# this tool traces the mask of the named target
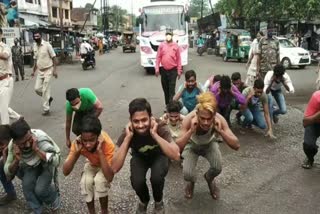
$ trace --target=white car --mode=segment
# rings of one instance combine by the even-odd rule
[[[282,64],[283,64],[285,68],[289,68],[293,66],[298,66],[299,68],[303,68],[306,66],[311,64],[311,57],[310,52],[300,47],[296,47],[291,41],[286,38],[282,37],[277,37],[275,38],[279,41],[280,55],[280,60]]]

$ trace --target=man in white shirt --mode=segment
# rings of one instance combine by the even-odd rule
[[[93,50],[92,46],[88,43],[86,38],[84,38],[83,41],[80,46],[80,52],[81,56],[84,55],[85,55],[89,52]]]
[[[286,90],[286,91],[290,93],[294,93],[295,91],[290,77],[285,71],[285,69],[283,65],[279,64],[275,66],[273,71],[269,71],[266,75],[264,81],[265,86],[264,87],[264,92],[268,93],[269,99],[269,108],[271,119],[273,119],[274,123],[277,123],[279,119],[277,118],[281,114],[286,114],[287,111],[286,106],[285,98],[282,92],[282,87],[283,85]],[[274,98],[279,108],[276,110],[273,109],[273,105],[274,103],[272,97]]]

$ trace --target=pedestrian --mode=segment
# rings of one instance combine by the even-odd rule
[[[67,158],[63,166],[63,173],[66,177],[70,174],[79,158],[81,156],[85,157],[87,161],[84,166],[83,172],[81,176],[80,186],[81,192],[85,199],[90,214],[96,214],[95,209],[94,198],[99,199],[101,207],[101,214],[108,214],[108,194],[114,174],[111,168],[111,163],[114,151],[114,145],[108,134],[102,130],[101,123],[97,117],[88,115],[83,118],[81,125],[81,135],[73,141]]]
[[[317,71],[318,77],[316,81],[316,90],[320,90],[320,60],[318,66]]]
[[[259,62],[258,69],[260,76],[260,77],[263,81],[267,72],[273,70],[274,66],[280,63],[280,55],[279,42],[275,39],[273,38],[273,34],[271,30],[268,30],[268,33],[267,38],[263,37],[261,39],[259,43],[259,48],[258,53],[260,53],[259,59],[258,60]]]
[[[68,148],[70,148],[71,142],[70,138],[70,134],[71,128],[73,133],[78,137],[81,133],[81,122],[83,117],[87,115],[93,115],[99,117],[103,110],[103,106],[101,102],[90,88],[82,88],[78,89],[72,88],[66,91],[66,124],[65,128],[66,134],[66,144]],[[75,111],[74,118],[72,116]],[[73,124],[71,123],[73,118]]]
[[[56,55],[50,43],[43,40],[39,31],[35,31],[33,35],[35,42],[36,42],[33,49],[34,51],[34,59],[36,60],[35,64],[33,68],[33,72],[31,76],[34,77],[37,71],[37,76],[35,86],[35,91],[38,95],[42,97],[43,105],[43,111],[42,115],[47,117],[50,113],[50,107],[53,100],[51,96],[51,85],[50,81],[52,77],[58,78],[56,67]]]
[[[99,38],[98,41],[99,54],[102,55],[103,55],[103,43],[102,38]]]
[[[284,86],[285,90],[290,93],[294,93],[295,92],[290,76],[285,71],[285,67],[281,64],[279,64],[274,67],[273,71],[269,71],[266,75],[264,81],[264,92],[265,92],[270,96],[269,101],[269,110],[271,118],[272,119],[274,123],[278,123],[279,118],[278,117],[279,115],[283,115],[287,113],[286,103],[284,95],[282,91],[282,86]],[[273,97],[275,99],[277,106],[278,104],[278,109],[274,111],[273,101]]]
[[[75,39],[75,43],[76,57],[78,57],[79,56],[80,48],[81,39],[77,36]]]
[[[6,194],[6,195],[0,198],[0,206],[4,206],[17,199],[16,194],[15,188],[14,187],[12,181],[8,180],[5,174],[4,169],[4,164],[5,164],[8,153],[8,145],[11,140],[10,130],[10,126],[8,125],[0,125],[0,179]]]
[[[199,94],[203,92],[200,85],[197,82],[196,78],[196,74],[194,70],[190,70],[185,73],[185,83],[184,85],[180,87],[177,93],[174,97],[173,100],[178,101],[181,99],[183,104],[183,107],[181,111],[181,114],[186,115],[190,112],[192,112],[196,106],[197,102],[196,98]]]
[[[155,202],[155,213],[164,213],[163,191],[168,168],[169,159],[174,160],[179,160],[180,157],[179,148],[174,141],[166,124],[157,119],[153,118],[149,102],[143,98],[137,98],[130,102],[129,106],[130,120],[126,127],[125,131],[120,136],[117,143],[118,148],[112,162],[112,167],[115,173],[121,169],[123,165],[129,149],[130,147],[132,157],[130,161],[131,181],[132,186],[140,200],[137,208],[136,213],[146,213],[148,204],[150,200],[149,191],[146,182],[146,174],[149,168],[151,171],[151,175],[150,179],[153,195]]]
[[[231,105],[234,100],[238,102],[241,105],[245,104],[246,101],[244,96],[241,93],[236,86],[232,85],[231,80],[229,76],[223,75],[220,81],[214,84],[210,90],[215,96],[217,101],[218,108],[218,112],[225,118],[228,123],[229,127],[231,125],[230,118],[231,109]]]
[[[180,51],[179,47],[177,43],[173,42],[173,31],[169,29],[166,33],[166,41],[160,44],[158,50],[156,60],[155,72],[156,76],[161,75],[161,82],[165,98],[165,105],[169,104],[169,103],[173,98],[175,94],[176,80],[178,76],[179,80],[182,74],[181,58]],[[163,66],[160,68],[160,64]]]
[[[0,115],[1,123],[2,125],[9,124],[9,115],[8,111],[10,98],[9,89],[10,81],[8,72],[9,66],[9,60],[11,55],[11,51],[9,47],[4,43],[2,42],[3,32],[1,28],[0,29]]]
[[[240,146],[238,139],[231,131],[226,121],[221,115],[217,113],[217,105],[216,100],[213,94],[209,92],[205,92],[197,97],[198,103],[196,110],[187,115],[183,122],[182,129],[180,136],[176,141],[181,151],[183,151],[182,155],[183,159],[183,173],[184,179],[187,183],[185,190],[185,197],[190,200],[193,196],[194,185],[196,180],[196,167],[199,156],[206,158],[210,165],[210,167],[204,175],[204,177],[207,182],[211,195],[213,199],[218,199],[219,195],[219,191],[215,182],[215,178],[221,173],[222,167],[221,153],[216,139],[219,134],[227,144],[228,146],[235,150],[238,150]]]
[[[60,207],[61,202],[58,189],[58,177],[57,168],[60,162],[60,150],[51,137],[41,130],[35,129],[31,129],[25,120],[18,120],[11,125],[10,130],[12,139],[8,146],[8,156],[5,165],[4,170],[7,177],[12,179],[16,176],[22,180],[22,188],[26,201],[35,214],[42,214],[44,204],[48,205],[52,211],[57,211]]]
[[[301,166],[306,169],[311,169],[313,166],[314,161],[314,157],[317,153],[318,151],[317,140],[320,136],[320,90],[319,90],[315,92],[314,92],[310,100],[309,101],[305,111],[303,120],[304,132],[304,138],[303,149],[306,156],[306,158]]]
[[[167,105],[166,110],[167,110],[165,114],[160,118],[163,122],[167,124],[173,139],[175,141],[180,134],[183,118],[184,120],[185,116],[180,113],[180,112],[182,108],[182,104],[178,101],[172,101]]]
[[[11,54],[8,60],[8,70],[7,72],[9,76],[9,88],[8,92],[9,100],[9,106],[10,106],[11,100],[13,95],[14,85],[13,72],[13,62]],[[9,120],[10,119],[17,120],[24,117],[20,115],[20,114],[15,111],[10,107],[8,107]]]
[[[22,81],[24,80],[24,62],[22,49],[20,45],[18,44],[19,40],[16,38],[14,41],[14,47],[13,45],[11,49],[12,55],[13,67],[14,67],[16,79],[14,80],[19,81],[19,73]]]
[[[246,65],[247,71],[247,75],[245,83],[248,86],[253,86],[255,80],[260,77],[259,68],[259,59],[261,52],[260,54],[259,45],[260,41],[264,36],[263,31],[262,33],[261,31],[257,33],[256,37],[253,41],[251,45],[251,48],[249,53],[249,57],[248,61]]]
[[[266,137],[267,136],[268,136],[273,139],[276,137],[273,134],[271,121],[269,111],[268,101],[268,97],[264,91],[263,92],[264,86],[264,82],[260,79],[256,79],[253,87],[247,87],[243,92],[243,94],[246,98],[245,109],[242,113],[243,117],[244,115],[243,127],[248,128],[252,128],[252,124],[260,128],[261,129],[267,129]],[[264,119],[260,110],[260,105],[262,105],[264,114]]]
[[[197,52],[199,56],[202,56],[203,52],[202,50],[204,46],[205,42],[201,35],[199,35],[199,38],[197,40]]]

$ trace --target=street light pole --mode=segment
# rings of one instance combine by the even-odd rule
[[[63,26],[63,6],[62,8],[63,4],[63,0],[60,0],[59,3],[59,12],[60,18],[59,16],[60,20],[60,31],[61,47],[61,58],[63,59],[65,58],[64,51],[64,41],[65,37],[64,39]]]

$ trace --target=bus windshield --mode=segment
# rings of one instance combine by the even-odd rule
[[[162,5],[164,6],[153,6],[145,7],[144,9],[143,20],[142,31],[145,32],[166,31],[167,29],[171,29],[175,32],[173,33],[181,34],[185,34],[186,26],[184,10],[183,6],[166,6]]]

